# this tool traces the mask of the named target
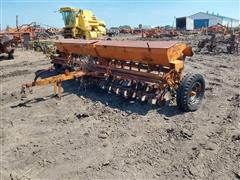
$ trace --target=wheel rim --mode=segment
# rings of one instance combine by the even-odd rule
[[[203,86],[201,82],[195,82],[192,86],[190,91],[189,94],[189,103],[195,105],[193,104],[198,104],[202,101],[203,93],[204,89],[203,91]]]

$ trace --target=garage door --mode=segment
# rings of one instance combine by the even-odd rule
[[[204,27],[208,27],[209,23],[209,19],[195,19],[194,22],[194,29],[199,29]]]

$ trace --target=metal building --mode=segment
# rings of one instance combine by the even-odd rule
[[[198,29],[215,25],[220,24],[224,25],[228,27],[238,27],[239,25],[239,20],[223,16],[221,16],[218,14],[211,14],[207,12],[206,13],[202,12],[200,12],[189,16],[176,18],[176,28],[179,29],[189,30]]]

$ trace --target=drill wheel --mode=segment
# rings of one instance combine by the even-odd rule
[[[179,108],[185,112],[194,111],[196,111],[199,107],[201,103],[204,96],[205,88],[205,82],[203,76],[199,74],[186,74],[188,75],[184,76],[177,91],[177,104]]]

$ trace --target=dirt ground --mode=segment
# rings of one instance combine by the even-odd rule
[[[37,87],[33,89],[33,93],[22,99],[20,93],[21,84],[33,81],[35,71],[50,67],[50,62],[39,52],[16,50],[15,59],[10,61],[4,60],[0,61],[1,105],[1,165],[0,169],[1,179],[57,179],[187,179],[240,179],[240,124],[239,117],[240,97],[239,93],[240,83],[240,71],[239,56],[233,55],[195,55],[185,61],[185,72],[201,73],[206,81],[206,91],[204,100],[200,109],[195,112],[183,113],[174,105],[158,107],[138,102],[131,102],[113,94],[109,94],[98,89],[85,89],[73,81],[67,82],[63,85],[65,93],[61,100],[52,97],[53,90],[52,86]]]

